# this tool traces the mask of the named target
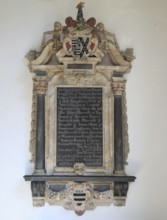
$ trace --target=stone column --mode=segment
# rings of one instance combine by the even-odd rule
[[[117,76],[119,77],[113,77],[112,86],[114,98],[114,174],[120,175],[124,175],[125,174],[124,169],[124,152],[123,133],[123,118],[122,99],[122,95],[125,89],[125,86],[126,82],[123,77]]]
[[[36,148],[35,165],[35,169],[34,174],[44,174],[45,172],[45,96],[47,89],[47,84],[46,77],[42,77],[37,75],[34,80],[34,93],[37,97],[37,107],[36,126]]]

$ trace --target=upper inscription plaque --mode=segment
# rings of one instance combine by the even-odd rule
[[[103,165],[103,130],[102,121],[103,117],[102,112],[102,88],[93,88],[63,87],[58,87],[57,90],[57,167],[73,167],[76,162],[83,163],[88,167],[98,167]]]

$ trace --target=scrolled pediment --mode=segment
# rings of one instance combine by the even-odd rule
[[[118,43],[114,33],[106,31],[104,24],[100,22],[97,23],[94,17],[84,20],[83,12],[79,16],[77,21],[70,16],[65,19],[65,25],[63,25],[59,22],[54,22],[54,30],[44,32],[42,41],[41,46],[39,51],[30,51],[26,56],[30,62],[31,67],[39,65],[60,65],[61,63],[68,62],[70,58],[74,62],[89,62],[89,59],[94,59],[96,63],[101,63],[103,66],[103,57],[110,57],[111,61],[108,65],[119,66],[123,66],[131,68],[131,61],[135,58],[133,54],[133,49],[129,48],[122,52]]]

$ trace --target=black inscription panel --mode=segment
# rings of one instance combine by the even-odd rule
[[[68,64],[67,67],[69,69],[92,69],[93,65],[91,64]]]
[[[57,90],[57,167],[73,167],[76,162],[84,163],[87,167],[98,167],[103,165],[103,145],[102,106],[102,88],[75,88],[77,87],[68,88],[59,87]]]

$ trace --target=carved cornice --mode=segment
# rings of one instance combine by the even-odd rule
[[[60,72],[63,72],[64,70],[64,65],[31,65],[33,64],[29,65],[29,68],[32,73],[38,71],[45,71],[49,74],[50,73],[54,73],[55,75]],[[100,71],[110,71],[112,73],[115,71],[119,71],[123,73],[123,74],[125,73],[129,73],[131,69],[131,67],[127,66],[112,66],[100,65],[96,65],[95,68],[95,70]],[[94,65],[94,60],[98,59],[96,58],[88,58],[86,63],[93,63]],[[76,63],[75,61],[72,62]]]

